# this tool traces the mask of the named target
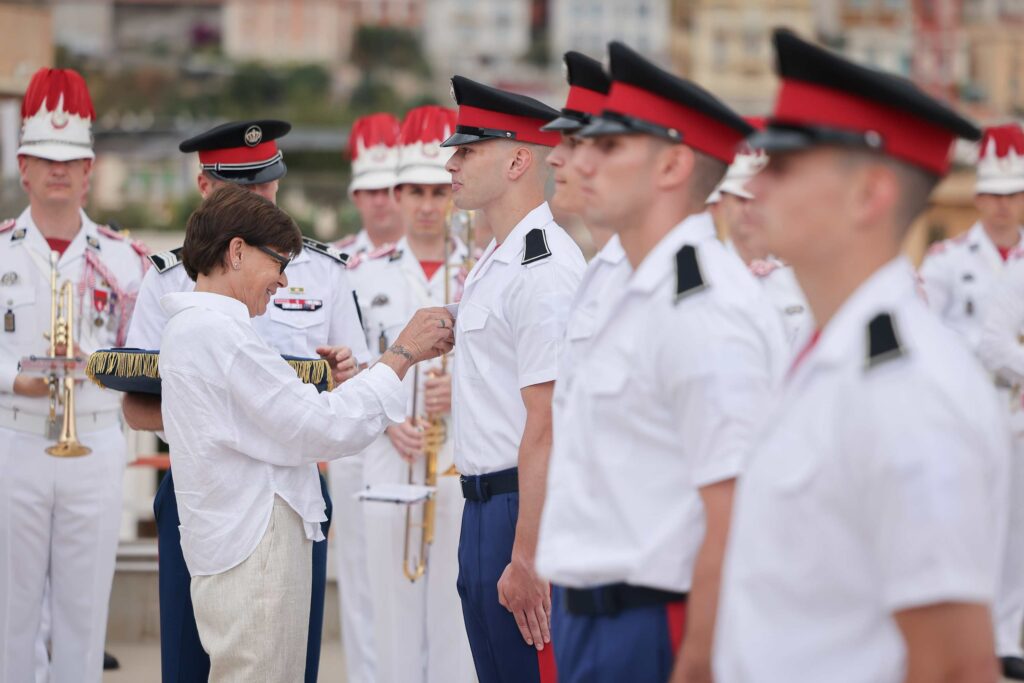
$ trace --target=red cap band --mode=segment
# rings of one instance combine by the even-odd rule
[[[676,129],[682,136],[682,143],[728,164],[733,161],[737,147],[744,138],[744,134],[678,102],[663,97],[644,89],[619,81],[614,81],[604,109],[615,113],[646,121],[668,129]]]
[[[557,132],[544,132],[539,129],[548,123],[546,120],[507,114],[465,105],[459,105],[457,125],[475,128],[485,128],[512,132],[516,135],[515,140],[552,147],[560,143],[561,134]]]
[[[254,164],[271,160],[278,152],[276,140],[270,140],[252,147],[246,146],[222,149],[198,151],[200,163],[204,165],[223,164]]]
[[[951,161],[951,146],[955,139],[953,133],[912,114],[848,93],[801,81],[783,80],[772,120],[784,124],[792,124],[813,127],[825,127],[864,133],[875,132],[881,137],[883,151],[887,154],[939,175],[944,175],[949,169]]]
[[[599,115],[604,109],[607,98],[606,94],[578,86],[571,86],[567,98],[565,109],[592,115]]]

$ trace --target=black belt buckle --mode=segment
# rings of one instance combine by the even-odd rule
[[[487,502],[491,497],[491,490],[490,483],[481,476],[470,476],[462,475],[460,480],[463,496],[466,500],[477,502]]]

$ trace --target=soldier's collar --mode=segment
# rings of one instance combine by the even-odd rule
[[[553,223],[554,219],[549,206],[545,201],[529,212],[516,226],[503,242],[495,250],[490,258],[507,264],[520,260],[524,252],[526,235],[535,228],[543,228]]]
[[[635,292],[648,293],[654,290],[671,274],[674,280],[676,269],[676,254],[684,244],[696,245],[699,252],[699,245],[715,237],[714,226],[709,214],[702,213],[689,216],[669,232],[646,256],[636,269],[629,281],[628,289]]]

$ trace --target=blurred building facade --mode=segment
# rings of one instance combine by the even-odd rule
[[[502,71],[513,74],[517,69],[517,63],[528,53],[531,43],[532,4],[530,0],[428,0],[423,23],[422,39],[425,52],[435,74],[449,75],[456,72],[485,79],[481,74],[492,74]]]
[[[356,25],[386,26],[413,29],[417,29],[422,26],[425,13],[432,0],[349,0],[352,8],[353,20]]]
[[[229,58],[242,61],[258,61],[266,63],[285,63],[308,62],[329,65],[337,65],[344,61],[350,53],[354,31],[354,4],[341,0],[223,0],[223,51]]]
[[[671,15],[672,6],[669,0],[634,0],[628,3],[617,0],[549,0],[550,61],[560,65],[564,51],[575,50],[602,59],[609,40],[620,40],[647,56],[666,66],[671,62],[670,48],[672,31]]]

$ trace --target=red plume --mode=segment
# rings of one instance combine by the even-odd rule
[[[426,143],[443,141],[452,134],[456,126],[457,112],[454,110],[434,105],[426,105],[410,110],[407,114],[402,124],[399,142],[403,146],[421,142]]]
[[[1020,155],[1024,155],[1024,131],[1019,124],[1014,123],[986,128],[980,147],[980,158],[988,155],[990,143],[995,142],[995,157],[1000,158],[1008,156],[1011,150]]]
[[[22,118],[28,118],[36,114],[44,103],[48,111],[57,110],[63,94],[63,109],[66,113],[78,115],[84,118],[95,119],[96,115],[86,83],[82,76],[73,70],[42,68],[35,73],[29,85],[22,103]]]
[[[380,145],[391,147],[396,146],[400,129],[398,119],[390,113],[376,113],[357,119],[350,130],[349,145],[350,158],[354,160],[358,157],[360,141],[364,149]]]

